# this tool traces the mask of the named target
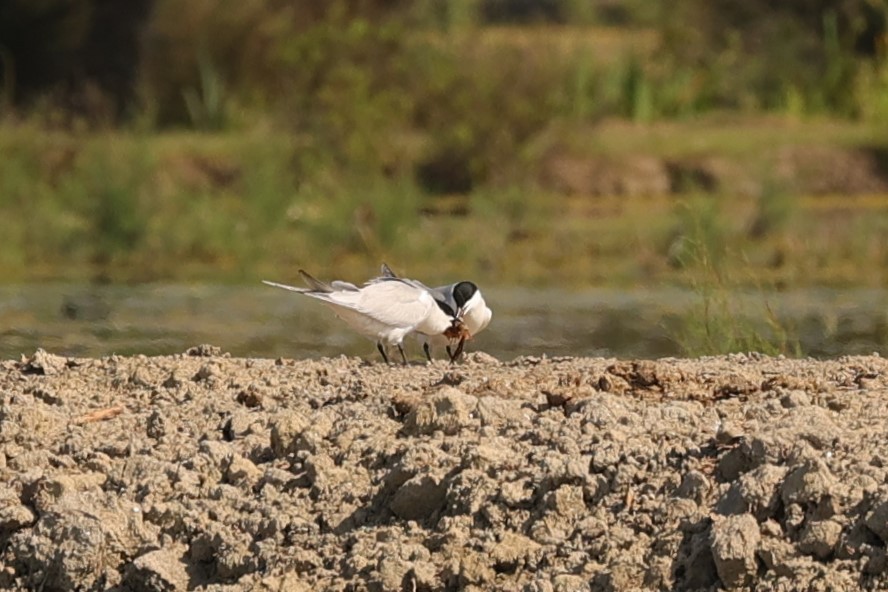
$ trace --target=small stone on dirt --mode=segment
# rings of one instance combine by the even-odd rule
[[[189,589],[189,580],[186,568],[186,564],[182,561],[184,553],[184,548],[174,547],[173,548],[161,549],[150,551],[134,559],[132,564],[132,568],[127,579],[127,584],[133,592],[173,592]]]
[[[403,519],[421,521],[429,517],[436,511],[442,507],[445,499],[446,489],[440,478],[430,474],[421,474],[410,479],[399,487],[392,499],[389,506],[393,513]]]
[[[801,533],[799,540],[799,549],[802,553],[813,556],[818,559],[823,560],[827,559],[834,551],[840,539],[842,531],[842,525],[834,520],[824,520],[820,521],[808,521],[805,525]]]
[[[755,518],[750,514],[743,514],[720,519],[714,522],[712,530],[712,553],[718,575],[725,586],[729,589],[734,589],[746,586],[753,582],[757,571],[756,552],[760,539],[759,527]]]
[[[454,387],[445,386],[431,392],[412,410],[408,413],[405,423],[405,430],[412,435],[426,434],[439,431],[447,435],[457,434],[462,428],[479,423],[473,416],[478,403],[477,397],[466,394]]]

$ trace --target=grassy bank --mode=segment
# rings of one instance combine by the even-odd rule
[[[301,266],[323,277],[366,278],[385,260],[404,273],[432,282],[467,276],[487,285],[626,286],[684,285],[699,294],[699,307],[682,320],[674,338],[688,354],[743,350],[800,353],[792,329],[775,316],[764,296],[756,324],[743,322],[735,302],[738,291],[758,293],[803,286],[885,286],[888,282],[888,11],[877,3],[861,0],[812,6],[800,0],[781,3],[689,0],[675,5],[623,0],[591,4],[580,2],[272,2],[136,2],[118,11],[92,10],[102,2],[17,3],[0,24],[0,282],[78,281],[255,283],[260,277],[294,281]]]
[[[362,279],[384,260],[412,274],[428,278],[468,276],[499,284],[634,285],[665,282],[691,284],[716,269],[741,284],[770,286],[827,285],[884,285],[888,278],[888,196],[879,191],[888,135],[884,129],[862,124],[753,118],[727,120],[717,116],[685,122],[641,125],[613,122],[581,127],[555,122],[527,142],[527,148],[507,166],[521,172],[459,193],[430,191],[422,178],[418,152],[403,148],[396,167],[377,174],[350,167],[327,157],[310,135],[277,132],[272,125],[257,124],[237,131],[209,133],[63,132],[22,124],[5,124],[0,135],[0,275],[6,282],[102,278],[118,281],[193,280],[240,282],[265,277],[292,279],[300,265],[326,275]]]

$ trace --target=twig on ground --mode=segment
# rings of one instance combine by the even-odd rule
[[[126,409],[122,404],[110,407],[101,409],[87,413],[77,417],[71,421],[75,424],[82,424],[107,420],[113,418],[122,413]]]

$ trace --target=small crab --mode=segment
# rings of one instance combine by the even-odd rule
[[[451,363],[454,363],[462,354],[464,346],[466,340],[471,339],[471,334],[463,321],[461,311],[452,319],[451,326],[442,334],[450,340],[451,344],[446,347]],[[451,346],[455,340],[457,343],[455,349],[451,350]]]

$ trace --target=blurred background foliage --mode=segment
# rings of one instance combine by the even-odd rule
[[[136,0],[123,4],[109,0],[5,0],[0,8],[4,97],[7,105],[30,108],[48,103],[99,123],[144,117],[155,127],[235,124],[224,119],[226,109],[269,113],[301,129],[322,127],[334,136],[345,123],[391,128],[394,123],[433,130],[440,116],[469,118],[459,93],[480,92],[464,99],[500,99],[517,140],[553,117],[564,115],[566,96],[579,75],[608,75],[617,66],[622,94],[650,93],[654,116],[723,108],[780,109],[797,100],[801,108],[858,117],[867,115],[865,91],[884,77],[888,7],[878,0],[789,0],[777,4],[763,0],[683,0],[679,2],[646,2],[639,0],[342,0],[320,3],[296,0],[197,0],[186,5],[172,0]],[[632,104],[603,105],[598,116],[625,114]],[[602,46],[602,35],[618,36],[619,51]],[[443,113],[442,92],[454,99],[451,112]],[[668,80],[677,80],[683,90],[670,92]],[[589,93],[602,85],[585,83]],[[630,104],[638,96],[622,96]]]
[[[0,4],[0,231],[5,240],[0,273],[12,280],[99,278],[132,281],[183,279],[251,281],[260,275],[292,278],[296,266],[321,267],[329,274],[367,275],[384,258],[415,273],[479,275],[501,283],[639,284],[668,280],[688,282],[688,273],[709,274],[713,265],[759,269],[756,279],[781,285],[810,282],[884,284],[888,262],[888,5],[882,0],[585,0],[192,0],[3,0]]]

